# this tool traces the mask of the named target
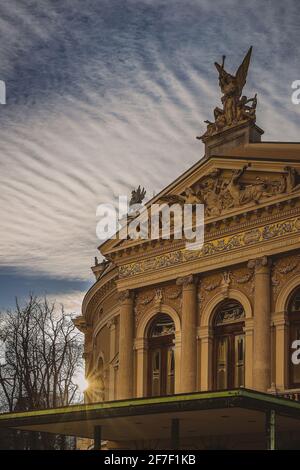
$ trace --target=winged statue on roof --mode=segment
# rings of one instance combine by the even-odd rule
[[[216,107],[214,110],[214,122],[206,120],[207,130],[205,134],[199,138],[207,137],[222,130],[224,128],[233,126],[242,121],[250,120],[255,121],[256,117],[255,113],[257,104],[257,95],[249,99],[244,94],[242,97],[242,92],[246,82],[252,50],[252,46],[251,46],[244,58],[235,75],[228,73],[225,69],[225,62],[226,56],[223,56],[221,65],[215,61],[215,66],[219,74],[219,84],[222,94],[221,100],[223,107]]]

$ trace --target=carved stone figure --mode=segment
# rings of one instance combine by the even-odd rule
[[[241,188],[239,182],[239,180],[246,170],[248,166],[245,166],[241,169],[233,170],[231,178],[228,184],[224,190],[223,188],[223,192],[225,191],[229,193],[231,197],[232,201],[227,208],[228,208],[240,205],[241,193]]]
[[[196,138],[201,139],[211,136],[225,128],[233,126],[242,121],[251,121],[255,122],[256,118],[257,95],[249,99],[245,96],[242,96],[242,91],[245,85],[252,51],[252,47],[251,46],[234,76],[232,75],[224,69],[225,61],[225,56],[223,56],[222,65],[214,62],[219,74],[219,85],[223,95],[221,98],[222,108],[218,107],[214,108],[214,122],[206,120],[207,128],[206,132],[200,137]],[[250,102],[252,106],[248,106]]]
[[[257,103],[257,94],[252,98],[248,99],[247,96],[242,96],[238,102],[237,105],[237,121],[241,121],[250,119],[251,120],[255,120],[256,116],[255,114]],[[248,105],[251,101],[252,105],[248,107]]]
[[[219,177],[222,172],[218,169],[211,173],[204,183],[200,184],[200,192],[204,202],[205,206],[205,211],[207,216],[216,216],[220,214],[222,208],[219,196],[220,190],[220,182]]]
[[[189,187],[185,189],[184,198],[185,205],[186,204],[198,204],[202,203],[202,201],[201,197],[197,194],[196,194],[192,188]]]
[[[264,194],[266,189],[266,182],[257,177],[255,181],[251,184],[247,185],[243,191],[241,191],[240,200],[240,204],[245,204],[251,202],[255,202],[257,205]]]
[[[161,288],[157,288],[159,289],[156,289],[154,299],[155,304],[161,304],[163,297],[163,292]]]
[[[168,203],[191,204],[203,203],[205,207],[205,217],[215,217],[233,208],[253,203],[258,204],[262,201],[275,196],[285,193],[293,193],[300,188],[300,183],[297,182],[298,174],[295,168],[289,167],[284,168],[286,173],[281,174],[279,179],[275,180],[268,177],[263,178],[256,176],[251,178],[251,165],[249,164],[242,168],[232,170],[230,178],[223,176],[222,170],[216,169],[205,177],[192,188],[188,187],[182,195],[170,195],[162,196],[160,200]],[[250,174],[246,182],[241,180],[247,169],[250,170]]]
[[[141,204],[144,199],[146,195],[146,191],[145,188],[142,188],[141,190],[140,184],[136,190],[132,190],[131,195],[131,199],[129,203],[129,206],[131,206],[135,204]]]
[[[266,195],[267,185],[266,181],[258,177],[251,183],[246,185],[241,185],[239,180],[243,175],[248,167],[249,166],[245,166],[241,169],[232,171],[232,176],[227,185],[225,183],[222,189],[221,196],[223,204],[223,208],[226,209],[249,203],[254,203],[258,204],[262,197]],[[227,196],[230,195],[230,198]]]
[[[285,167],[284,169],[287,173],[285,177],[286,187],[286,192],[289,193],[297,190],[300,186],[300,184],[296,184],[296,181],[298,173],[297,172],[295,168],[291,167]]]

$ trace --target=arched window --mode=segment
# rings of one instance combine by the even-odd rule
[[[215,310],[214,321],[214,386],[216,390],[230,389],[244,386],[245,366],[245,345],[243,328],[244,324],[245,312],[243,306],[238,302],[234,300],[226,300],[219,305]]]
[[[300,364],[293,364],[291,358],[292,354],[295,349],[292,348],[292,343],[296,340],[300,340],[300,288],[298,287],[291,296],[290,301],[288,307],[289,325],[289,352],[288,356],[289,370],[289,384],[290,388],[298,388],[300,385]]]
[[[157,396],[173,394],[174,392],[175,366],[174,355],[174,350],[175,326],[173,321],[167,314],[157,314],[151,322],[148,331],[148,396]]]

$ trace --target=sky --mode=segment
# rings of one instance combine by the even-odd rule
[[[0,0],[0,79],[6,83],[6,104],[0,107],[0,309],[11,308],[17,295],[21,300],[30,292],[49,297],[65,304],[66,309],[79,313],[82,297],[94,281],[91,270],[100,242],[96,236],[96,207],[102,203],[116,203],[118,195],[127,195],[140,184],[146,188],[149,197],[158,192],[203,156],[203,144],[194,138],[205,131],[204,119],[212,119],[214,107],[221,104],[217,73],[213,64],[226,54],[226,70],[234,74],[251,44],[253,51],[245,92],[249,98],[258,93],[257,124],[265,130],[264,140],[299,141],[300,105],[291,104],[292,82],[300,78],[299,56],[300,26],[299,1],[240,0],[86,0]]]

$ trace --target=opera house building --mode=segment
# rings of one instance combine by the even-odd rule
[[[92,267],[96,282],[85,295],[81,315],[76,318],[76,325],[85,335],[84,357],[88,384],[84,404],[56,410],[51,414],[40,411],[0,417],[0,423],[21,429],[31,429],[95,439],[95,448],[141,449],[249,449],[300,448],[300,364],[293,357],[300,334],[300,143],[263,141],[263,130],[256,125],[257,97],[249,98],[241,94],[246,82],[251,53],[251,48],[235,75],[227,73],[225,63],[216,64],[223,105],[214,109],[212,121],[207,121],[207,129],[199,139],[203,157],[144,205],[147,211],[155,204],[171,201],[204,205],[204,242],[200,249],[187,250],[185,238],[115,238],[107,239],[99,248],[104,260]],[[139,196],[140,192],[133,191],[133,196]]]

